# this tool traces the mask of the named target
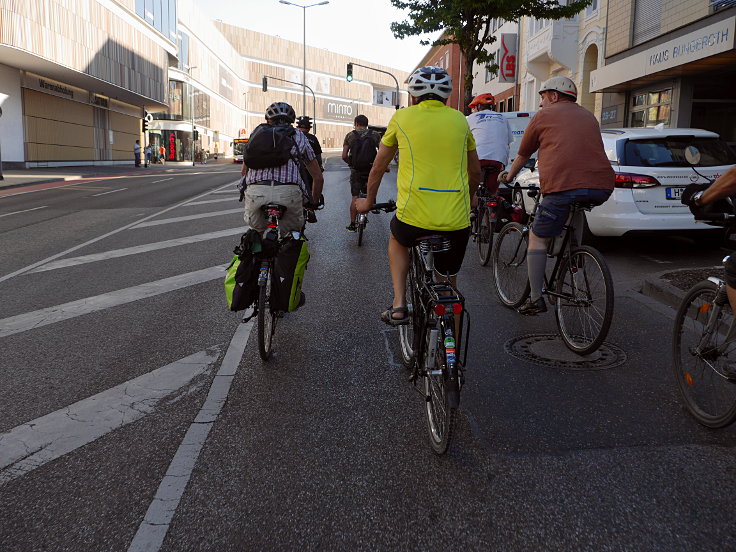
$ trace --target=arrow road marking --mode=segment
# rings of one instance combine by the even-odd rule
[[[219,370],[214,379],[205,402],[184,437],[161,483],[127,552],[156,552],[160,549],[209,433],[225,403],[233,380],[235,376],[253,325],[253,320],[245,324],[240,324],[232,339]]]
[[[173,291],[220,278],[224,279],[226,266],[222,265],[175,276],[152,282],[74,301],[3,319],[0,319],[0,338],[12,335],[69,319]]]
[[[65,259],[54,261],[41,266],[28,273],[34,273],[47,271],[115,258],[154,251],[198,242],[241,234],[247,231],[247,226],[240,228],[236,228],[196,235],[154,243],[131,247],[99,253]]]
[[[186,386],[196,377],[207,372],[219,357],[219,349],[212,348],[194,354],[73,404],[19,426],[0,436],[0,486],[99,438],[112,431],[137,420],[153,411],[161,400]]]

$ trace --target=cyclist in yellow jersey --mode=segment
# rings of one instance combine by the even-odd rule
[[[437,273],[455,283],[463,260],[470,230],[470,212],[481,177],[481,171],[475,143],[466,119],[462,113],[445,105],[452,89],[452,80],[443,68],[427,66],[418,69],[408,79],[408,89],[415,105],[396,111],[388,125],[368,179],[366,198],[358,200],[356,207],[361,214],[367,212],[374,203],[385,170],[398,149],[400,153],[397,181],[397,212],[392,220],[388,251],[394,294],[392,306],[381,314],[381,319],[392,326],[407,324],[409,320],[406,304],[405,289],[409,263],[409,249],[418,239],[429,234],[445,234],[451,242],[451,250],[435,254],[435,265]]]

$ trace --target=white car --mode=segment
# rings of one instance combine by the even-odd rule
[[[712,227],[702,223],[696,223],[688,207],[679,203],[680,195],[688,184],[717,178],[736,163],[736,153],[715,133],[699,129],[683,128],[625,128],[601,130],[604,148],[615,172],[615,188],[608,201],[585,214],[588,229],[595,236],[621,236],[630,232],[665,231],[683,233],[713,231]],[[539,170],[544,171],[544,166],[520,171],[515,183],[521,186],[538,186]],[[701,152],[701,158],[694,171],[685,159],[684,150],[691,144]],[[529,213],[533,208],[533,200],[524,193],[516,191],[513,199]]]

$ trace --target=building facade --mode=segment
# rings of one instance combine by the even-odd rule
[[[445,44],[431,47],[414,70],[424,66],[434,66],[443,67],[451,77],[453,82],[453,89],[451,94],[446,103],[447,105],[465,113],[463,90],[463,84],[466,71],[465,72],[463,57],[458,44]],[[441,38],[446,37],[443,34]]]
[[[272,101],[287,101],[301,114],[315,117],[315,133],[326,147],[341,147],[345,134],[351,130],[356,114],[365,114],[374,125],[385,126],[397,105],[407,105],[407,96],[389,75],[356,66],[354,82],[346,82],[346,64],[351,61],[392,73],[400,84],[406,80],[406,72],[307,46],[307,87],[307,102],[302,102],[302,44],[213,21],[196,0],[0,0],[0,151],[5,165],[20,167],[132,163],[134,141],[165,147],[168,161],[190,161],[195,152],[208,150],[210,155],[231,155],[233,140],[251,132],[264,119],[265,109]],[[263,76],[269,77],[267,91],[263,92]],[[148,132],[143,132],[143,119],[148,119]]]
[[[500,112],[515,111],[519,105],[518,52],[520,33],[520,23],[494,18],[491,22],[491,32],[496,39],[491,46],[494,57],[494,62],[498,67],[497,71],[492,71],[484,64],[474,63],[473,72],[473,94],[492,93],[496,101],[496,110]]]
[[[715,131],[732,144],[736,144],[736,52],[733,44],[736,33],[736,7],[733,2],[720,0],[608,0],[608,30],[605,43],[605,66],[591,72],[590,89],[602,96],[602,126],[649,127],[661,124],[667,127],[694,127]]]

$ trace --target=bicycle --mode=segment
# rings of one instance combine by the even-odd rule
[[[259,291],[255,315],[257,319],[259,353],[263,361],[268,361],[272,353],[272,347],[278,319],[283,317],[283,311],[274,310],[271,305],[273,271],[274,263],[280,247],[284,240],[281,236],[279,230],[279,221],[286,210],[285,206],[277,204],[265,204],[261,208],[267,218],[267,229],[262,242],[264,246],[258,280]],[[305,222],[301,232],[303,234],[307,222],[317,222],[313,209],[305,209]]]
[[[420,239],[410,250],[410,265],[407,281],[407,301],[408,315],[411,319],[409,324],[399,326],[399,336],[402,362],[411,372],[409,380],[420,393],[424,396],[427,427],[431,447],[435,453],[442,454],[447,451],[453,434],[457,410],[459,406],[461,389],[464,383],[463,369],[467,359],[467,339],[470,323],[465,306],[465,298],[450,281],[435,281],[434,257],[436,253],[449,250],[450,242],[442,235],[429,235]],[[420,377],[423,384],[422,389],[416,387]]]
[[[361,246],[363,241],[363,236],[368,220],[367,213],[359,213],[356,222],[356,229],[358,240],[358,246]],[[390,200],[386,203],[377,204],[373,205],[370,212],[377,214],[382,210],[386,212],[394,211],[396,208],[394,200]],[[366,198],[364,193],[359,194],[359,198]]]
[[[580,202],[572,203],[570,214],[561,234],[551,241],[548,250],[548,257],[556,258],[550,277],[545,274],[543,293],[554,307],[558,330],[565,345],[572,351],[580,355],[587,355],[597,350],[607,335],[613,315],[614,298],[612,276],[602,253],[592,247],[580,244],[584,223],[584,212],[592,209],[593,205]],[[534,199],[534,207],[527,223],[523,225],[515,222],[507,224],[500,232],[493,246],[493,282],[496,295],[502,304],[511,308],[517,308],[526,300],[530,293],[526,261],[528,237],[539,202],[539,189],[533,186],[523,187],[516,185],[514,190],[528,190],[526,194]]]
[[[678,308],[673,327],[673,372],[686,407],[692,416],[701,424],[710,428],[723,428],[736,421],[736,378],[724,372],[724,367],[736,361],[736,321],[728,299],[725,282],[716,277],[710,277],[690,288]],[[729,226],[736,220],[736,215],[724,213],[702,216],[697,219],[711,224]]]

